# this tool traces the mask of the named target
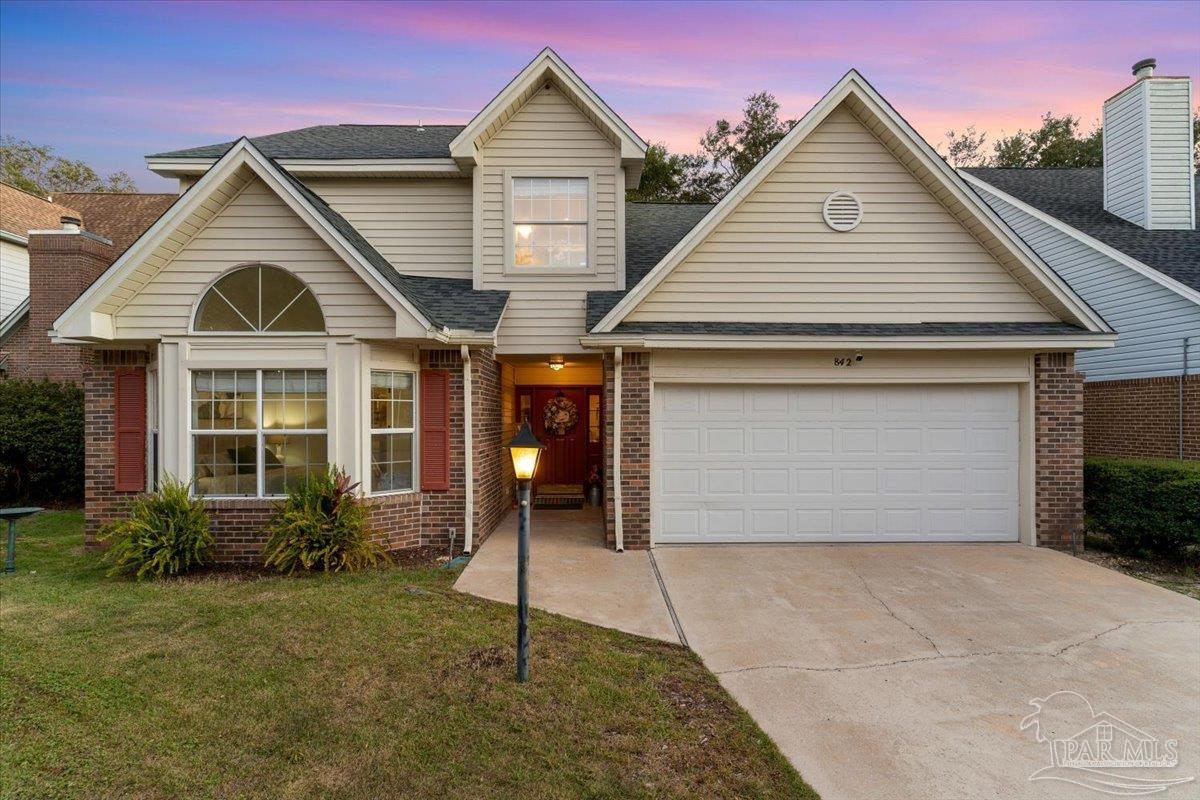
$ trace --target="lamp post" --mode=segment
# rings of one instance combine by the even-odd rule
[[[529,425],[526,421],[508,445],[518,486],[518,543],[517,588],[518,629],[517,636],[517,680],[525,683],[528,679],[529,636],[528,567],[530,543],[530,515],[531,481],[536,471],[541,454],[545,447],[532,433]]]

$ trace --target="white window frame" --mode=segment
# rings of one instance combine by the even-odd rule
[[[329,397],[330,391],[329,368],[308,366],[286,367],[250,367],[236,366],[218,367],[196,366],[187,368],[187,417],[189,490],[192,496],[215,500],[248,500],[279,499],[287,494],[265,494],[265,436],[270,435],[324,435],[326,439],[326,465],[335,463],[331,454]],[[326,385],[326,427],[322,429],[263,428],[263,375],[264,371],[319,371],[325,373]],[[195,442],[197,436],[235,436],[255,435],[256,457],[256,493],[252,495],[232,494],[200,494],[196,492],[195,457]],[[252,429],[195,429],[193,411],[195,373],[200,372],[225,372],[255,372],[255,389],[256,427]]]
[[[511,276],[584,275],[596,275],[596,194],[597,172],[593,169],[549,168],[505,169],[503,175],[504,197],[504,273]],[[587,181],[587,197],[588,209],[585,238],[587,267],[536,266],[520,265],[515,264],[514,218],[513,203],[514,183],[516,179],[534,179],[539,178],[573,178]]]
[[[366,439],[364,451],[365,470],[364,481],[367,496],[386,496],[412,493],[417,491],[420,479],[418,470],[419,436],[419,397],[418,370],[409,368],[381,366],[369,366],[367,370],[367,380],[364,398],[366,406],[364,417],[366,421]],[[400,373],[409,375],[412,379],[413,403],[412,426],[408,428],[374,428],[371,423],[371,398],[370,393],[373,373]],[[406,489],[391,489],[375,491],[372,482],[372,437],[377,434],[392,434],[395,433],[411,433],[412,449],[411,459],[412,469],[412,486]]]
[[[264,261],[249,261],[240,263],[226,269],[210,281],[193,300],[189,320],[188,335],[200,337],[236,337],[240,338],[253,337],[257,338],[328,337],[328,317],[324,306],[309,282],[300,277],[295,271],[274,262]],[[208,331],[196,329],[196,325],[201,304],[210,292],[214,291],[241,316],[240,311],[215,287],[222,279],[233,273],[251,267],[270,267],[285,272],[303,284],[316,302],[321,312],[323,329],[316,331]],[[261,307],[261,271],[260,273],[259,302]],[[301,295],[297,295],[288,306],[294,303]],[[281,310],[275,319],[282,314]],[[249,323],[243,315],[242,319]]]

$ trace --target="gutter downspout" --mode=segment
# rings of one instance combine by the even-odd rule
[[[621,457],[622,369],[623,351],[620,345],[614,348],[614,365],[613,436],[613,491],[615,544],[617,552],[623,552],[623,498],[621,480]]]
[[[1183,348],[1182,369],[1178,385],[1178,459],[1183,460],[1185,456],[1185,440],[1184,436],[1185,426],[1185,385],[1188,373],[1190,344],[1192,339],[1198,337],[1183,337]]]
[[[460,351],[463,368],[464,406],[464,490],[464,553],[472,553],[473,544],[474,508],[473,431],[473,405],[470,351],[468,345],[463,344]]]

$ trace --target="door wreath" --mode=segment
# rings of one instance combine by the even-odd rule
[[[547,402],[544,408],[544,429],[549,433],[556,435],[565,435],[574,429],[578,422],[579,416],[577,405],[571,400],[560,394]]]

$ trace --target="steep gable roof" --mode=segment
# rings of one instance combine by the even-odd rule
[[[56,229],[60,227],[60,217],[65,216],[79,217],[79,211],[73,208],[29,193],[0,181],[0,231],[25,239],[29,230],[42,229]]]
[[[450,157],[450,142],[464,129],[464,125],[386,125],[340,124],[336,125],[321,125],[264,135],[250,138],[251,143],[268,157],[276,159],[414,159]],[[236,144],[237,140],[147,155],[147,159],[183,158],[213,159],[222,157]]]
[[[190,215],[205,208],[210,216],[221,205],[212,200],[228,180],[247,167],[283,199],[375,292],[399,313],[406,312],[421,327],[433,334],[439,329],[493,331],[508,297],[506,292],[470,292],[470,280],[420,279],[398,273],[345,219],[273,160],[266,157],[246,138],[242,138],[186,192],[55,321],[55,334],[63,338],[112,339],[112,315],[121,303],[114,304],[112,293],[127,279],[143,285],[152,277],[151,271],[139,270],[142,259],[176,235],[181,225],[187,225]],[[466,294],[472,295],[470,302],[460,302]]]
[[[1195,290],[1200,291],[1200,227],[1193,230],[1147,230],[1103,210],[1103,169],[1028,169],[968,168],[963,172],[1098,241]],[[1200,174],[1193,178],[1200,189]]]
[[[851,70],[834,86],[747,176],[690,231],[653,269],[592,328],[593,334],[611,332],[781,164],[834,110],[845,105],[927,189],[1023,287],[1062,320],[1096,332],[1111,332],[1107,325],[982,201],[858,72]]]
[[[85,230],[111,240],[116,254],[124,251],[177,200],[178,194],[93,192],[65,193],[53,194],[54,200],[77,210],[82,216]]]
[[[468,167],[476,163],[479,150],[533,94],[548,83],[554,85],[594,123],[620,150],[622,162],[627,168],[631,184],[637,181],[648,145],[551,49],[546,47],[484,107],[450,143],[450,155],[463,166]]]

